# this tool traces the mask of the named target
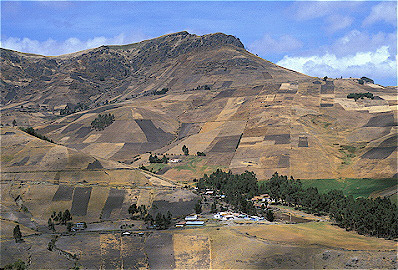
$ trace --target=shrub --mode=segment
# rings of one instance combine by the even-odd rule
[[[115,118],[113,114],[108,113],[103,115],[99,114],[91,123],[91,128],[95,129],[100,131],[111,125],[115,120]]]
[[[42,135],[38,133],[31,127],[25,128],[22,127],[19,129],[27,133],[40,139],[45,140],[49,142],[54,143],[53,141],[45,136]]]

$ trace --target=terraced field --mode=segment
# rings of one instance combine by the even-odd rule
[[[128,210],[132,204],[145,205],[151,215],[164,214],[170,210],[174,217],[182,217],[194,213],[194,205],[202,198],[191,190],[195,180],[220,168],[237,173],[253,170],[259,180],[266,180],[275,172],[301,179],[305,187],[315,186],[323,193],[335,188],[355,197],[387,196],[396,201],[397,153],[397,87],[388,87],[367,83],[360,85],[358,79],[322,79],[308,76],[273,64],[247,52],[238,38],[219,33],[201,36],[181,32],[126,46],[105,46],[59,57],[30,55],[2,49],[1,61],[6,67],[0,77],[6,86],[1,109],[1,223],[0,268],[20,257],[33,269],[51,268],[68,269],[75,267],[106,269],[241,269],[292,268],[296,269],[325,268],[397,268],[396,242],[363,236],[339,228],[326,221],[316,222],[319,218],[305,218],[306,224],[280,224],[288,213],[277,213],[275,223],[230,223],[224,227],[211,220],[202,228],[189,228],[161,231],[146,229],[143,220],[132,220]],[[48,220],[52,215],[67,210],[71,212],[73,222],[86,222],[88,227],[85,231],[67,234],[65,225],[55,224],[56,233],[48,229]],[[99,114],[112,114],[116,120],[103,130],[94,130],[90,125]],[[164,155],[179,162],[164,164],[149,164],[149,154]],[[16,127],[32,125],[38,133],[52,139],[53,143],[31,136]],[[27,73],[25,65],[49,71],[48,81]],[[355,100],[346,98],[349,93],[371,92],[376,98]],[[78,103],[85,109],[68,115],[60,115],[60,110]],[[16,244],[11,233],[16,223],[20,225],[24,241]],[[301,222],[306,214],[295,212],[293,220]],[[189,148],[189,155],[183,155],[183,145]],[[103,68],[98,62],[108,63],[110,68]],[[123,230],[129,230],[132,234],[122,236]],[[163,88],[168,88],[167,93],[158,95]],[[153,172],[139,169],[143,165]],[[53,252],[47,248],[54,243]]]

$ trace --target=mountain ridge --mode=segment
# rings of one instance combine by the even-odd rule
[[[104,96],[97,101],[102,102],[113,99],[117,96],[109,92],[110,89],[118,89],[117,94],[127,94],[123,91],[129,86],[133,95],[139,94],[144,86],[153,83],[158,83],[161,78],[174,77],[172,73],[168,74],[164,73],[173,68],[177,70],[179,65],[184,65],[187,59],[193,63],[191,70],[186,69],[186,76],[209,73],[209,70],[219,69],[218,73],[227,73],[227,68],[238,69],[252,68],[252,70],[260,68],[266,72],[267,67],[280,68],[279,66],[248,53],[238,38],[220,33],[197,36],[184,31],[167,35],[133,44],[102,46],[96,48],[65,55],[51,57],[21,53],[2,48],[1,59],[2,68],[1,83],[6,92],[1,99],[2,104],[8,104],[20,99],[37,103],[49,103],[53,106],[58,106],[69,102],[75,104],[79,101],[85,103],[92,103],[91,97],[98,95]],[[34,93],[37,88],[43,89],[48,95],[40,97],[40,93]],[[207,58],[197,61],[204,53],[209,54]],[[287,72],[293,72],[299,76],[306,76],[284,68]],[[63,91],[62,95],[57,97],[56,92]],[[53,95],[50,99],[49,95]]]

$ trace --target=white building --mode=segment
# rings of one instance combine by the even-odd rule
[[[196,215],[192,215],[194,216],[186,216],[185,219],[187,221],[193,221],[197,220],[198,216]]]

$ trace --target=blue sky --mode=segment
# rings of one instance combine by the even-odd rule
[[[251,2],[205,1],[174,2],[160,1],[140,2],[136,1],[1,1],[1,47],[19,51],[50,55],[64,54],[108,44],[123,44],[132,43],[170,33],[186,30],[191,33],[199,35],[217,32],[221,32],[239,37],[249,51],[278,64],[315,76],[344,77],[356,77],[367,76],[384,85],[397,85],[397,3],[393,1],[262,1]]]

